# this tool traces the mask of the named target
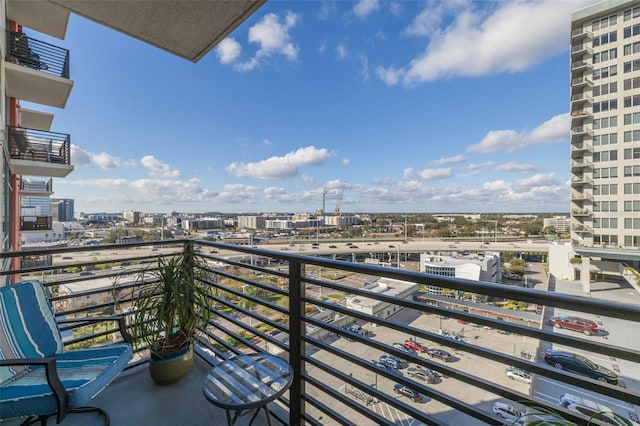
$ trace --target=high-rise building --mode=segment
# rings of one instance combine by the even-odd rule
[[[596,257],[624,259],[613,252],[640,248],[640,2],[636,0],[606,0],[572,13],[570,44],[570,102],[571,124],[570,140],[571,238],[576,251],[588,253],[581,248],[596,248],[603,252]]]
[[[51,199],[51,213],[53,221],[69,222],[74,220],[74,199]]]

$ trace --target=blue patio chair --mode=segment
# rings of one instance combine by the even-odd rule
[[[94,411],[104,416],[107,426],[110,421],[107,413],[99,408],[84,406],[89,401],[113,380],[127,365],[132,356],[131,337],[127,331],[124,317],[116,316],[76,319],[57,321],[42,286],[37,279],[0,287],[0,420],[19,417],[24,418],[23,425],[39,422],[45,426],[49,417],[57,416],[57,423],[61,423],[68,413]],[[73,322],[91,323],[100,321],[117,321],[124,342],[68,351],[64,350],[58,325],[62,323]]]

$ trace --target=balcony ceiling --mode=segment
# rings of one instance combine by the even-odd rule
[[[124,33],[174,54],[194,62],[199,60],[265,3],[266,0],[219,0],[214,1],[202,0],[153,0],[141,1],[119,0],[106,1],[88,0],[48,0],[67,9],[71,12]]]
[[[33,176],[55,177],[60,178],[64,178],[74,170],[74,166],[70,165],[28,160],[20,159],[10,159],[10,165],[11,173],[16,175]]]
[[[60,39],[64,39],[66,34],[70,12],[68,10],[48,1],[38,1],[8,0],[6,5],[7,19],[14,21],[22,25],[40,32]]]
[[[26,101],[60,108],[64,108],[73,86],[73,81],[9,62],[5,62],[6,84],[8,96],[17,98]]]
[[[24,108],[20,108],[20,125],[21,127],[45,131],[50,131],[54,115],[50,113],[47,113]]]

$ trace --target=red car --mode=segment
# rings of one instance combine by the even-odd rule
[[[598,335],[598,326],[595,322],[591,320],[573,316],[555,316],[549,319],[549,323],[556,328],[564,328],[580,332],[586,335]]]
[[[427,351],[427,348],[421,344],[413,340],[407,340],[404,342],[404,346],[408,349],[418,352],[423,353]]]

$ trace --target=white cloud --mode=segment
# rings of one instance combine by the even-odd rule
[[[360,0],[353,8],[353,12],[357,17],[361,19],[365,19],[373,12],[379,10],[379,0]]]
[[[410,36],[430,36],[438,32],[439,32],[439,27],[442,22],[444,17],[448,14],[454,14],[464,7],[466,1],[449,0],[445,2],[434,2],[430,4],[417,15],[408,27],[403,30],[403,34]]]
[[[568,139],[567,138],[567,130],[570,126],[571,118],[569,113],[563,113],[565,114],[556,115],[533,130],[529,136],[531,140],[556,142]]]
[[[452,176],[451,168],[425,169],[421,171],[417,172],[410,168],[406,168],[403,173],[403,178],[406,180],[418,180],[423,181],[444,179]]]
[[[180,177],[181,173],[177,170],[172,170],[169,165],[160,161],[156,159],[151,155],[147,155],[140,160],[140,162],[143,166],[151,171],[151,176],[157,176],[165,178],[170,178]]]
[[[340,164],[347,166],[345,165],[349,165],[351,160],[348,158],[342,158],[340,162],[342,163]]]
[[[72,144],[71,147],[71,163],[78,167],[93,164],[95,164],[103,170],[112,170],[120,168],[124,168],[135,167],[135,162],[131,160],[124,160],[106,153],[95,154],[84,150],[77,146]]]
[[[472,163],[464,167],[464,169],[471,171],[477,171],[486,169],[491,168],[495,166],[495,162],[491,161],[487,161],[489,162],[477,163]]]
[[[467,1],[445,4],[450,2],[429,2],[428,6],[404,32],[411,35],[429,35],[430,37],[423,53],[412,60],[406,67],[401,68],[395,73],[402,76],[402,84],[409,85],[449,78],[456,76],[478,76],[525,70],[566,50],[571,13],[584,5],[591,4],[593,0],[558,1],[554,0],[534,1],[496,2],[494,9],[476,9],[476,3]],[[397,84],[401,82],[392,79],[382,79],[388,84]],[[444,27],[440,27],[443,21],[448,24]],[[537,22],[534,27],[530,22]],[[387,69],[397,67],[383,67]]]
[[[345,45],[341,43],[336,47],[336,51],[339,59],[343,59],[347,57],[349,54],[349,53]]]
[[[242,46],[234,39],[230,37],[227,37],[219,43],[216,49],[216,54],[222,64],[228,64],[234,62],[239,56],[242,50]]]
[[[529,178],[516,181],[518,186],[525,187],[534,187],[556,185],[561,185],[555,178],[555,173],[549,173],[547,174],[537,174]]]
[[[530,132],[518,132],[514,130],[496,130],[490,131],[479,143],[468,146],[467,151],[485,154],[500,151],[509,153],[521,150],[533,145],[542,143],[561,142],[567,139],[568,135],[567,130],[570,124],[570,117],[568,113],[555,116]]]
[[[402,12],[402,4],[399,2],[397,2],[393,1],[395,2],[390,2],[388,5],[390,13],[395,16],[400,16]]]
[[[377,66],[375,71],[378,78],[384,82],[389,85],[394,85],[398,84],[403,77],[406,71],[398,69],[392,66],[388,67]]]
[[[451,164],[460,163],[466,160],[466,159],[464,155],[458,155],[450,157],[442,158],[428,163],[429,166],[437,166],[447,164]]]
[[[320,10],[317,15],[318,20],[326,20],[328,19],[337,12],[336,5],[334,1],[326,0],[322,0]]]
[[[482,186],[483,189],[485,189],[493,191],[497,191],[506,189],[510,187],[511,186],[504,181],[502,180],[496,180],[498,181],[489,182],[485,182]]]
[[[512,162],[498,165],[495,168],[496,171],[517,172],[524,173],[528,173],[533,171],[537,168],[535,166],[527,164]]]
[[[301,16],[288,11],[284,16],[280,17],[274,13],[270,13],[266,15],[249,29],[248,39],[250,43],[254,43],[258,45],[258,49],[254,56],[245,62],[234,62],[239,56],[241,45],[235,46],[227,43],[223,46],[222,50],[218,50],[218,56],[222,62],[223,55],[227,62],[222,63],[234,63],[234,69],[241,71],[250,71],[257,67],[261,66],[264,61],[275,55],[280,55],[290,60],[296,60],[300,49],[292,43],[289,31],[294,28]]]
[[[332,158],[335,154],[329,152],[326,148],[318,149],[312,146],[308,146],[289,153],[281,157],[272,157],[259,162],[251,163],[234,162],[226,167],[227,172],[240,177],[250,177],[262,179],[282,179],[295,176],[299,173],[299,169],[306,166],[315,165],[319,165]]]
[[[262,143],[265,145],[269,146],[273,145],[273,142],[268,139],[264,138],[266,139],[263,139]]]

